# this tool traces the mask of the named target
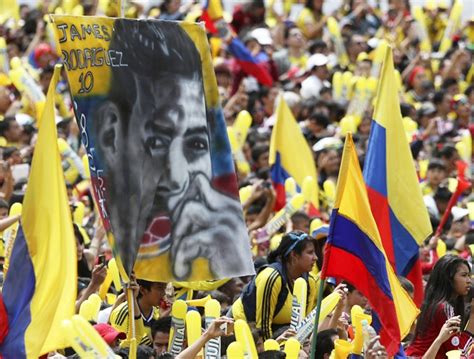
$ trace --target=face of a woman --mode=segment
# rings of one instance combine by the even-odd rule
[[[469,291],[471,285],[471,281],[470,270],[465,264],[460,264],[457,269],[455,275],[453,279],[453,287],[456,295],[463,296],[467,295]]]
[[[300,254],[295,254],[295,258],[296,257],[294,262],[299,266],[302,272],[310,272],[316,262],[317,258],[317,256],[315,252],[315,248],[313,244],[309,243]]]

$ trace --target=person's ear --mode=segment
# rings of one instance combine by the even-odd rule
[[[290,263],[295,263],[293,262],[297,261],[298,257],[297,259],[297,253],[296,255],[295,251],[291,251],[289,255]]]
[[[122,131],[121,128],[121,121],[119,109],[116,104],[112,102],[107,102],[100,110],[100,116],[99,116],[101,123],[100,130],[98,134],[98,139],[100,142],[104,155],[106,161],[109,166],[113,166],[116,161],[116,153],[119,146],[118,140],[120,141]]]

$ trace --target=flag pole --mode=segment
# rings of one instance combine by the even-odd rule
[[[135,306],[134,308],[135,303],[134,301],[136,300],[133,291],[129,282],[126,289],[127,295],[128,308],[129,318],[129,329],[127,334],[127,338],[130,344],[129,349],[129,359],[136,359],[137,353],[136,329],[135,326]]]
[[[311,359],[315,359],[316,348],[317,340],[317,335],[319,323],[320,314],[321,310],[321,306],[326,279],[321,279],[320,277],[320,284],[317,301],[316,313],[314,321],[313,337],[312,340],[311,353],[310,357]]]
[[[119,1],[120,3],[120,18],[124,18],[125,16],[125,6],[126,0],[121,0]]]

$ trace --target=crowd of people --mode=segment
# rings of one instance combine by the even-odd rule
[[[420,315],[411,332],[403,341],[400,351],[411,357],[444,358],[448,350],[459,349],[469,356],[474,330],[473,293],[470,289],[474,236],[474,200],[470,187],[461,193],[454,207],[448,209],[448,202],[458,186],[458,178],[469,180],[472,168],[472,138],[474,127],[474,16],[464,22],[452,15],[453,6],[446,1],[428,0],[422,8],[411,7],[409,0],[389,0],[387,9],[371,6],[367,0],[344,0],[342,6],[330,14],[323,12],[324,0],[250,0],[234,6],[232,13],[223,15],[232,30],[271,78],[271,85],[249,74],[229,50],[227,41],[213,35],[209,36],[218,88],[226,123],[230,128],[244,109],[253,119],[241,152],[248,167],[236,165],[239,185],[246,193],[241,199],[250,238],[271,219],[275,212],[276,193],[272,185],[269,160],[272,129],[277,120],[276,111],[279,97],[285,100],[313,152],[318,175],[320,209],[316,212],[303,208],[295,213],[271,239],[268,246],[252,245],[257,276],[196,283],[160,283],[133,278],[131,285],[136,298],[134,311],[139,358],[195,358],[209,340],[221,336],[221,355],[225,358],[227,348],[235,339],[234,334],[224,331],[221,326],[242,318],[250,324],[259,358],[285,358],[285,351],[264,351],[263,342],[273,338],[281,345],[296,334],[291,326],[294,282],[303,277],[308,285],[307,314],[315,308],[319,290],[321,269],[345,134],[352,131],[360,161],[363,166],[371,126],[375,88],[371,84],[381,73],[376,49],[383,40],[390,44],[399,81],[392,85],[399,89],[400,108],[425,204],[435,233],[446,210],[450,211],[447,222],[419,248],[426,293]],[[0,30],[0,226],[3,231],[19,216],[9,217],[9,207],[23,199],[37,135],[37,98],[14,79],[10,71],[18,58],[45,96],[56,64],[60,60],[44,15],[55,12],[65,1],[42,1],[35,7],[20,5],[18,18],[2,18]],[[107,275],[107,263],[113,256],[94,203],[87,166],[81,159],[85,154],[64,75],[56,95],[58,141],[77,241],[78,277],[76,312],[92,294],[99,292]],[[328,358],[334,349],[336,339],[353,340],[351,309],[357,305],[370,314],[368,299],[351,284],[337,279],[324,285],[324,296],[336,291],[342,297],[335,308],[318,326],[315,358]],[[194,300],[208,295],[220,302],[222,316],[204,330],[201,338],[175,357],[169,353],[172,303],[177,300]],[[111,348],[121,357],[128,358],[129,309],[125,292],[112,285],[103,299],[95,328]],[[201,4],[181,4],[179,0],[164,0],[160,6],[147,9],[133,2],[127,3],[126,16],[167,20],[199,21],[202,14]],[[97,1],[81,0],[75,10],[85,15],[116,15]],[[375,336],[363,354],[366,358],[385,358],[388,354]],[[0,241],[0,264],[6,272],[11,248]],[[300,358],[309,357],[311,337],[301,343]],[[414,287],[406,278],[399,278],[403,286],[412,295]],[[54,355],[75,356],[70,348]],[[463,7],[474,7],[473,2],[466,0]],[[340,30],[334,32],[334,19]],[[203,307],[195,308],[203,315]]]

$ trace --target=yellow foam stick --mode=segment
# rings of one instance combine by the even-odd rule
[[[352,72],[348,71],[345,71],[342,76],[343,86],[343,90],[342,97],[346,100],[350,100],[352,96],[353,92],[353,76]]]
[[[358,121],[357,117],[359,117],[359,111],[362,106],[362,103],[365,91],[366,85],[366,77],[360,77],[355,80],[355,87],[354,93],[348,106],[347,115],[354,117],[356,125],[358,125]]]
[[[232,342],[228,347],[226,352],[227,356],[227,358],[238,359],[244,359],[244,353],[242,345],[239,342],[235,341],[237,342]]]
[[[77,1],[75,0],[62,0],[62,7],[64,10],[65,14],[70,15],[71,15],[74,7],[75,6],[77,5]]]
[[[427,169],[429,164],[429,160],[425,160],[427,159],[423,160],[420,160],[419,163],[419,175],[421,179],[425,179],[426,177]]]
[[[206,303],[210,300],[212,299],[211,295],[206,295],[208,296],[199,299],[189,300],[185,301],[188,306],[197,307],[205,307]]]
[[[353,343],[354,347],[352,353],[360,355],[362,351],[363,343],[364,340],[362,330],[362,326],[361,322],[366,319],[369,324],[373,321],[371,316],[364,313],[362,308],[358,305],[354,305],[351,309],[351,318],[352,324],[354,328],[355,335]]]
[[[296,329],[297,333],[295,337],[300,343],[305,341],[313,332],[314,326],[314,319],[316,315],[317,308],[314,308],[306,317],[300,324]],[[320,323],[333,311],[340,299],[340,295],[336,292],[334,292],[324,298],[321,304],[320,319]]]
[[[97,358],[106,358],[114,358],[114,354],[112,350],[106,343],[99,334],[88,321],[85,320],[82,316],[78,315],[74,315],[71,320],[75,328],[75,329],[82,341],[92,348],[93,352],[98,354]]]
[[[82,5],[78,4],[73,8],[72,13],[73,16],[83,16],[84,14],[84,9]]]
[[[248,200],[252,192],[252,187],[253,186],[249,185],[239,189],[239,192],[240,202],[243,204]]]
[[[85,358],[89,357],[87,352],[91,349],[83,343],[78,333],[77,333],[71,320],[64,320],[62,323],[62,328],[67,341],[69,345],[73,348],[80,358]]]
[[[205,317],[208,318],[212,318],[212,320],[216,319],[216,318],[220,317],[221,307],[220,303],[215,299],[210,299],[212,300],[207,301],[204,306],[205,310]],[[206,327],[207,329],[207,324]]]
[[[291,327],[296,328],[306,315],[307,297],[307,281],[303,278],[299,278],[294,282],[293,295],[293,300],[291,320]]]
[[[353,345],[347,341],[342,339],[336,339],[334,343],[335,345],[335,353],[334,358],[337,359],[344,359],[348,358],[348,357],[351,352],[353,348]]]
[[[4,37],[0,37],[0,72],[2,72],[6,74],[8,74],[9,70],[9,62],[7,50],[6,41]]]
[[[85,177],[88,179],[90,179],[90,171],[88,158],[86,153],[84,156],[83,154],[82,161],[84,169]]]
[[[257,232],[257,238],[256,242],[261,243],[265,242],[284,225],[293,214],[301,208],[303,207],[305,200],[303,194],[298,193],[291,199],[289,203],[274,216],[262,229]]]
[[[465,160],[467,155],[467,147],[466,149],[465,143],[461,142],[457,142],[455,145],[455,147],[460,156],[463,160]]]
[[[279,344],[276,340],[272,339],[267,339],[264,343],[264,351],[280,351],[280,346]]]
[[[463,159],[469,163],[472,155],[472,139],[471,135],[469,131],[464,131],[462,134],[462,138],[461,140],[464,144],[466,148],[466,157]]]
[[[117,297],[115,294],[111,293],[107,293],[105,297],[105,299],[106,303],[111,305],[115,304]]]
[[[112,258],[108,263],[108,269],[111,273],[115,289],[118,291],[120,291],[122,289],[122,285],[119,272],[115,258]]]
[[[288,201],[296,194],[297,190],[297,185],[295,180],[291,177],[290,177],[285,180],[285,188],[286,200]]]
[[[468,202],[467,204],[467,208],[469,211],[469,216],[470,220],[474,220],[474,202]]]
[[[92,315],[93,313],[92,320],[95,322],[99,321],[98,320],[98,314],[99,314],[102,302],[100,296],[94,293],[93,294],[89,296],[88,300],[92,305]]]
[[[333,41],[338,59],[339,64],[343,67],[347,67],[349,64],[349,60],[342,38],[337,20],[333,17],[328,17],[327,22],[327,27],[330,33],[332,41]]]
[[[304,197],[306,202],[310,203],[312,200],[314,198],[317,186],[315,178],[312,177],[312,176],[308,176],[303,179],[303,181],[301,191]]]
[[[357,131],[357,127],[355,119],[356,118],[352,115],[348,115],[344,117],[343,117],[339,123],[340,131],[341,131],[341,135],[345,136],[348,133],[356,133]]]
[[[421,51],[428,53],[431,53],[431,43],[429,38],[428,33],[427,27],[423,10],[420,6],[413,6],[412,9],[412,14],[415,20],[417,21],[420,34],[420,47]]]
[[[174,355],[178,355],[181,351],[183,346],[185,334],[185,318],[187,310],[187,304],[182,300],[178,300],[173,303],[172,310],[172,326],[170,331],[169,344],[169,352]]]
[[[242,346],[243,350],[245,356],[251,358],[258,358],[258,356],[254,340],[249,327],[247,323],[243,320],[240,319],[235,322],[234,328],[236,339]]]
[[[186,332],[188,347],[194,343],[198,340],[201,335],[201,318],[200,313],[194,310],[190,310],[192,311],[187,312],[185,322],[186,320]],[[202,349],[197,356],[197,358],[202,358]]]
[[[284,351],[286,354],[286,358],[291,359],[298,359],[299,355],[300,347],[300,343],[294,338],[289,338],[286,342],[284,347]]]
[[[248,133],[250,127],[252,123],[252,118],[249,112],[245,110],[241,110],[237,116],[233,125],[234,130],[237,138],[238,145],[240,149],[242,148],[246,140]]]
[[[107,293],[113,280],[112,273],[110,270],[108,270],[104,281],[101,285],[99,291],[99,295],[102,300],[105,300],[107,295]]]
[[[367,88],[369,92],[369,104],[370,102],[370,101],[375,95],[376,94],[378,81],[376,77],[371,77],[373,76],[369,77],[367,85]]]
[[[340,72],[335,72],[332,79],[333,95],[334,100],[336,101],[340,101],[343,97],[343,74]]]
[[[205,325],[207,329],[216,318],[220,317],[221,307],[220,303],[216,299],[212,299],[205,304]],[[214,359],[220,357],[221,347],[221,341],[220,337],[209,340],[205,345],[204,351],[206,359]]]
[[[366,97],[367,89],[369,86],[369,79],[365,77],[360,77],[356,84],[356,93],[353,112],[356,125],[357,126],[359,125],[362,119],[363,113],[365,109],[364,108],[366,101]]]
[[[3,236],[5,245],[5,254],[4,271],[4,275],[6,276],[9,266],[10,259],[14,243],[17,233],[19,225],[19,221],[17,221],[6,229]],[[16,216],[21,215],[22,211],[22,204],[18,202],[15,202],[10,209],[9,216]]]
[[[85,212],[85,205],[81,202],[77,202],[75,205],[76,207],[73,213],[73,222],[81,226],[82,224]]]
[[[323,187],[324,191],[328,199],[333,202],[335,199],[336,186],[335,186],[334,182],[330,180],[326,180],[325,182],[324,180]]]
[[[245,175],[249,173],[250,173],[250,167],[244,156],[239,144],[235,130],[233,127],[227,127],[227,132],[232,151],[234,159],[237,165],[238,171]]]
[[[455,0],[450,13],[447,25],[445,29],[443,38],[440,45],[439,52],[443,55],[451,48],[452,44],[452,38],[459,26],[463,9],[463,4],[461,0]]]
[[[378,42],[376,49],[371,70],[371,76],[377,78],[378,78],[385,54],[388,46],[388,42],[383,39]]]
[[[446,353],[447,358],[450,359],[457,359],[461,358],[462,351],[460,350],[451,350]]]
[[[312,235],[313,232],[318,229],[323,225],[323,223],[320,218],[316,218],[312,220],[310,227],[310,232],[308,232]]]
[[[36,82],[32,76],[26,71],[18,57],[13,57],[10,62],[10,67],[9,76],[11,80],[15,86],[20,92],[28,97],[33,103],[35,107],[37,118],[41,118],[42,111],[46,100],[46,98],[40,87]]]
[[[93,311],[92,304],[89,300],[85,300],[81,305],[79,311],[79,315],[81,315],[84,319],[88,320],[86,321],[92,320],[92,314],[93,316],[92,309]]]
[[[447,252],[447,248],[446,243],[441,240],[440,239],[437,243],[436,252],[439,258],[443,257]],[[473,251],[472,253],[474,253]]]

